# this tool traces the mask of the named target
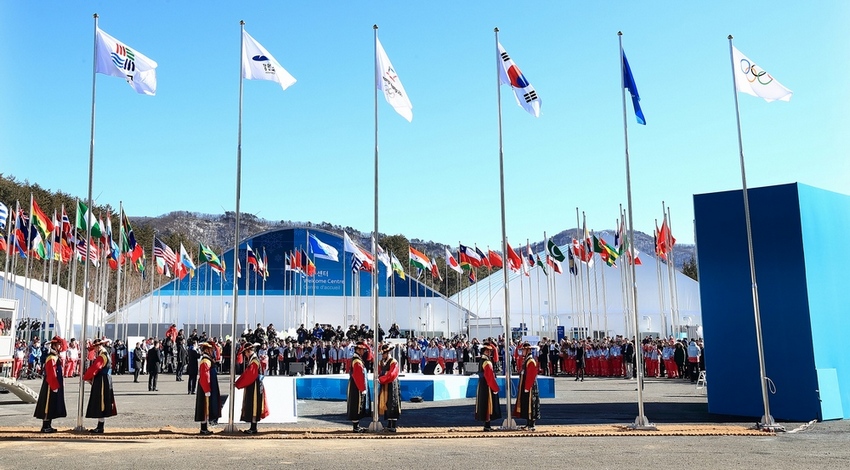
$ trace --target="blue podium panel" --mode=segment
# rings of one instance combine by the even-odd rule
[[[406,374],[399,377],[401,397],[403,401],[408,401],[414,397],[420,397],[425,401],[436,401],[469,398],[474,397],[478,381],[477,376],[443,375],[428,376],[419,374]],[[297,399],[336,400],[345,400],[348,386],[348,375],[321,375],[319,376],[304,376],[295,378]],[[554,379],[550,377],[538,377],[538,386],[541,398],[554,398]],[[518,378],[513,377],[512,397],[516,396]],[[504,398],[504,378],[497,378],[501,390],[500,395]],[[372,375],[369,374],[369,385],[370,393],[374,391],[372,385]]]

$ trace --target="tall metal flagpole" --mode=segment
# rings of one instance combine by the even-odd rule
[[[234,414],[235,410],[234,401],[235,387],[236,341],[237,335],[236,331],[238,306],[238,251],[240,239],[239,232],[240,214],[241,180],[242,138],[243,83],[243,75],[242,68],[244,41],[244,20],[240,20],[240,59],[239,82],[238,117],[237,157],[236,166],[236,188],[234,246],[233,255],[233,290],[231,328],[231,333],[233,337],[229,376],[228,422],[223,431],[229,433],[234,433],[238,431],[234,423]]]
[[[619,48],[619,59],[621,67],[621,85],[625,149],[626,182],[629,234],[629,250],[633,250],[634,239],[633,216],[631,189],[629,152],[624,73],[624,54],[622,44],[622,32],[618,32]],[[643,397],[644,375],[642,368],[639,364],[636,368],[638,401],[638,410],[639,414],[631,428],[636,429],[646,429],[653,430],[657,429],[655,425],[650,423],[644,412],[644,401]],[[633,299],[633,333],[635,340],[635,354],[638,354],[638,343],[639,335],[637,322],[638,318],[638,302],[636,277],[634,257],[629,253],[631,257],[630,265]]]
[[[89,209],[86,215],[86,234],[87,244],[91,237],[91,221],[93,182],[94,148],[95,141],[96,81],[98,13],[93,14],[94,22],[94,36],[93,59],[92,101],[91,110],[89,163],[87,197],[87,205]],[[80,344],[85,347],[87,338],[87,327],[89,306],[88,297],[88,269],[84,269],[83,290],[83,298],[84,302]],[[83,421],[84,386],[83,374],[80,372],[78,385],[77,416],[74,432],[84,432]]]
[[[733,89],[735,104],[738,139],[740,160],[744,209],[747,237],[753,301],[756,336],[759,364],[760,379],[764,413],[758,425],[760,429],[772,431],[784,431],[784,427],[776,423],[770,413],[765,362],[763,341],[755,266],[751,224],[743,147],[737,88],[735,84],[735,67],[732,41],[734,36],[728,35]]]
[[[501,224],[502,238],[502,252],[507,254],[507,248],[505,198],[503,141],[502,132],[501,97],[501,83],[499,77],[499,72],[501,66],[499,52],[499,28],[494,28],[496,47],[496,74],[499,142],[500,197]],[[504,349],[506,408],[506,418],[503,422],[502,429],[515,429],[516,425],[511,412],[511,374],[510,367],[511,361],[509,349],[511,339],[510,332],[510,315],[509,282],[507,269],[503,269],[505,308],[505,345]]]
[[[375,75],[374,92],[374,127],[375,131],[374,176],[374,242],[372,248],[372,255],[373,263],[371,276],[372,284],[372,302],[373,316],[372,321],[373,335],[373,389],[372,410],[373,420],[368,429],[373,432],[380,432],[383,428],[378,418],[378,371],[379,363],[378,356],[379,352],[378,319],[378,293],[377,256],[379,208],[379,160],[378,137],[378,89],[377,84],[379,79],[378,70],[377,34],[378,26],[373,24],[375,61],[374,71]]]

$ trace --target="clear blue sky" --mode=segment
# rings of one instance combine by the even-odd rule
[[[290,2],[153,1],[142,3],[108,1],[1,2],[4,27],[0,34],[0,172],[82,197],[86,193],[92,89],[93,13],[99,13],[101,29],[159,63],[157,96],[138,95],[121,79],[98,74],[94,192],[98,203],[123,204],[131,216],[153,216],[176,210],[216,213],[234,209],[240,33],[239,21],[299,81],[285,92],[272,82],[244,82],[242,210],[270,220],[325,221],[370,231],[373,226],[373,24],[413,103],[413,123],[406,122],[380,97],[380,231],[446,243],[498,247],[500,239],[496,81],[494,27],[500,27],[500,40],[543,100],[541,117],[536,119],[517,106],[509,88],[502,87],[508,237],[517,245],[576,225],[576,207],[587,213],[589,229],[613,229],[619,205],[626,202],[624,150],[617,31],[623,30],[623,41],[642,99],[648,126],[637,126],[629,104],[628,116],[635,229],[648,232],[662,215],[662,200],[672,209],[674,235],[682,242],[692,242],[692,194],[741,188],[728,38],[733,33],[736,47],[795,93],[789,104],[739,95],[749,187],[798,182],[838,192],[850,193],[847,104],[850,100],[850,56],[844,31],[850,20],[850,1],[748,2],[443,1],[385,3],[360,1]]]

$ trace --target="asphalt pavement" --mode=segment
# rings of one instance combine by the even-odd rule
[[[61,459],[63,468],[89,468],[94,464],[134,468],[172,465],[195,453],[210,462],[264,468],[296,465],[302,468],[397,468],[401,466],[435,465],[444,468],[479,468],[490,465],[511,468],[530,465],[551,466],[590,465],[594,468],[619,468],[644,462],[655,469],[691,466],[698,468],[737,468],[746,465],[767,465],[771,468],[850,468],[850,420],[816,423],[807,428],[804,423],[782,423],[789,432],[776,434],[675,436],[662,433],[646,435],[600,433],[598,437],[551,437],[545,430],[587,426],[603,429],[633,423],[638,413],[636,384],[635,380],[588,378],[579,383],[568,377],[555,378],[556,398],[540,400],[542,418],[537,425],[538,433],[517,437],[484,436],[429,439],[424,433],[408,432],[400,439],[349,439],[344,401],[297,400],[298,423],[286,424],[260,424],[260,432],[275,430],[309,433],[316,430],[337,431],[347,439],[226,439],[222,434],[208,438],[158,438],[156,430],[197,428],[193,420],[194,396],[187,393],[187,381],[177,382],[173,375],[160,375],[157,392],[147,392],[147,376],[140,376],[140,383],[133,383],[132,374],[113,377],[119,415],[106,420],[106,429],[152,430],[152,435],[141,433],[130,438],[107,440],[91,439],[69,432],[76,424],[78,382],[74,378],[66,383],[66,402],[70,417],[54,420],[53,425],[62,432],[44,441],[35,432],[41,423],[31,416],[35,405],[23,403],[12,394],[0,394],[0,432],[8,436],[0,439],[0,468],[14,468]],[[758,419],[708,414],[705,390],[679,379],[647,379],[643,393],[646,417],[658,426],[697,427],[713,424],[735,428],[752,428]],[[422,428],[444,431],[481,425],[473,420],[473,398],[432,402],[404,403],[399,431]],[[36,391],[40,386],[38,379],[24,382]],[[228,389],[226,374],[220,378],[223,392]],[[94,420],[84,419],[84,427],[94,427]],[[221,434],[222,424],[212,429]]]

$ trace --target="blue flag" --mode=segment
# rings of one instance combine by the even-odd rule
[[[624,52],[622,53],[623,69],[623,85],[625,89],[629,91],[632,98],[633,107],[635,112],[637,122],[642,125],[646,125],[646,122],[640,106],[640,97],[628,61]]]

